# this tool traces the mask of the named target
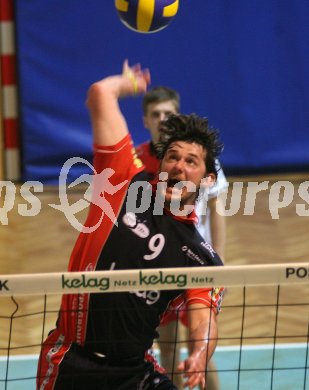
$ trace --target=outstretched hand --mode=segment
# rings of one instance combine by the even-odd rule
[[[135,95],[146,92],[148,84],[150,83],[150,74],[149,70],[142,70],[140,65],[129,66],[128,61],[124,60],[122,73],[106,77],[92,84],[88,91],[87,99],[86,103],[90,113],[94,136],[94,142],[99,145],[114,145],[122,139],[128,132],[127,124],[121,112],[118,101],[122,97]]]
[[[141,69],[140,64],[136,64],[132,66],[129,66],[128,60],[125,60],[123,64],[122,77],[124,77],[124,81],[123,86],[121,93],[122,96],[131,95],[135,95],[146,92],[146,91],[151,79],[149,69]]]
[[[190,355],[187,359],[181,362],[178,366],[178,370],[184,372],[184,379],[185,377],[184,387],[188,387],[191,389],[198,385],[200,385],[202,389],[205,389],[206,383],[206,374],[205,370],[206,362],[206,355],[205,351],[200,351],[200,353],[194,353]]]

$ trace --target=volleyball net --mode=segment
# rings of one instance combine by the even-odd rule
[[[302,389],[309,390],[308,346],[309,338],[309,262],[288,264],[214,267],[204,268],[185,268],[83,272],[12,275],[0,275],[0,390],[34,389],[38,357],[43,342],[51,329],[55,327],[62,294],[89,293],[107,294],[113,292],[148,292],[156,290],[226,287],[221,312],[218,317],[219,336],[216,351],[212,359],[213,363],[209,368],[218,378],[220,389],[236,390],[241,389]],[[166,368],[173,380],[178,381],[179,375],[176,369],[178,359],[184,359],[188,353],[188,335],[175,321],[174,332],[170,339],[163,333],[159,344],[156,341],[153,347],[160,363],[160,346],[168,345],[173,352],[172,364]]]

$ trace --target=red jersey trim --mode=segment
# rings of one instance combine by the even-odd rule
[[[152,147],[153,149],[152,143],[149,141],[139,145],[136,147],[136,151],[138,156],[144,164],[146,172],[154,176],[158,173],[160,165],[160,161],[154,153],[153,154]]]
[[[174,299],[169,305],[165,312],[162,314],[160,325],[166,325],[176,320],[180,320],[183,325],[188,326],[188,315],[187,310],[190,305],[197,303],[202,303],[207,307],[211,308],[215,315],[220,313],[224,289],[222,288],[201,288],[199,289],[193,289],[187,290],[182,294]]]
[[[127,193],[128,187],[133,177],[138,173],[144,169],[141,161],[137,158],[130,135],[129,134],[116,144],[109,146],[95,145],[93,188],[92,200],[90,204],[88,217],[84,225],[85,230],[81,232],[76,242],[71,255],[69,264],[68,271],[86,271],[95,270],[101,252],[110,233],[114,226],[114,220],[110,219],[104,208],[104,202],[108,202],[116,219],[117,219]],[[65,346],[75,341],[82,345],[84,344],[88,320],[88,314],[89,294],[85,293],[83,294],[69,294],[62,297],[61,313],[59,318],[57,331],[65,336],[64,341]],[[100,196],[105,201],[100,203]],[[96,229],[87,229],[92,227]]]
[[[93,145],[94,149],[95,152],[104,153],[104,152],[108,153],[110,152],[114,153],[118,152],[126,145],[131,142],[131,138],[130,134],[127,134],[125,137],[116,144],[114,145],[101,145],[95,144]]]

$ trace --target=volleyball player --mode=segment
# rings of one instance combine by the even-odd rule
[[[157,158],[155,146],[159,141],[160,137],[159,127],[162,120],[166,120],[171,114],[178,114],[180,111],[180,97],[177,91],[171,88],[164,86],[160,86],[149,89],[143,97],[142,105],[144,126],[150,133],[151,139],[140,144],[136,147],[137,156],[142,160],[146,170],[150,175],[150,177],[155,177],[158,173],[160,165],[159,159]],[[228,184],[224,173],[218,160],[217,161],[217,179],[215,184],[207,189],[207,194],[201,197],[197,203],[196,210],[199,220],[197,224],[197,228],[204,239],[212,244],[213,247],[222,259],[224,258],[225,240],[226,232],[225,219],[222,211],[223,205],[219,195],[227,190]]]
[[[142,161],[151,178],[155,177],[159,172],[160,164],[156,151],[156,145],[160,139],[160,132],[159,130],[161,121],[166,120],[169,116],[180,112],[180,97],[177,91],[171,88],[164,86],[159,86],[149,89],[143,97],[142,106],[144,127],[150,132],[151,139],[137,146],[136,151],[138,156]],[[223,260],[224,257],[225,241],[226,229],[225,218],[222,212],[223,208],[223,204],[219,195],[227,190],[228,184],[223,171],[218,160],[216,161],[218,174],[215,185],[207,189],[207,193],[200,197],[196,205],[196,211],[198,218],[198,222],[196,226],[199,232],[205,240],[210,243]],[[186,330],[182,324],[186,322],[184,317],[176,313],[170,316],[171,320],[165,319],[165,323],[159,329],[160,337],[158,344],[160,348],[160,360],[163,367],[169,372],[173,372],[173,366],[180,358],[180,352],[177,347],[176,362],[174,358],[175,350],[174,339],[186,339]],[[207,389],[212,390],[219,390],[219,380],[213,364],[211,364],[211,372],[207,378]],[[178,375],[173,375],[174,383],[180,385],[183,379]],[[175,321],[179,316],[183,319],[177,325]],[[176,338],[175,332],[179,333]]]
[[[94,178],[93,191],[97,197],[101,186],[100,175],[106,168],[115,172],[110,178],[111,189],[118,187],[117,191],[103,191],[104,201],[108,202],[116,216],[117,223],[95,203],[91,205],[85,226],[93,226],[100,220],[99,228],[91,233],[82,232],[78,238],[70,258],[69,271],[85,271],[94,270],[221,266],[222,262],[218,256],[201,238],[194,226],[195,218],[194,205],[201,183],[205,186],[211,185],[216,179],[215,159],[220,149],[216,133],[208,130],[207,121],[195,116],[175,116],[166,122],[163,130],[167,137],[161,145],[161,169],[165,178],[165,186],[153,185],[153,199],[149,208],[142,212],[126,207],[131,185],[146,178],[142,163],[135,155],[127,125],[119,107],[119,98],[145,92],[150,81],[149,71],[142,71],[139,66],[131,67],[125,62],[122,74],[108,77],[93,84],[89,89],[87,103],[91,118],[94,136],[94,166],[97,173]],[[192,388],[199,384],[205,385],[205,368],[216,347],[217,329],[216,316],[221,306],[222,289],[196,289],[184,291],[180,289],[95,294],[72,294],[63,296],[56,329],[51,332],[43,344],[38,366],[37,388],[46,390],[89,389],[119,390],[124,389],[151,389],[164,390],[176,388],[167,376],[157,370],[155,366],[145,358],[146,351],[150,348],[157,335],[156,329],[165,310],[174,299],[182,299],[191,309],[188,316],[191,345],[189,357],[179,364],[179,370],[184,372],[186,386]],[[162,213],[155,213],[155,201],[163,202]],[[197,189],[191,193],[191,188],[177,184],[190,181]],[[193,209],[186,215],[181,215],[188,209]]]

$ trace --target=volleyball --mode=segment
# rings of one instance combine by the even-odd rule
[[[179,0],[115,0],[115,7],[122,23],[131,30],[141,33],[153,33],[161,30],[167,27],[177,13],[178,12]]]

